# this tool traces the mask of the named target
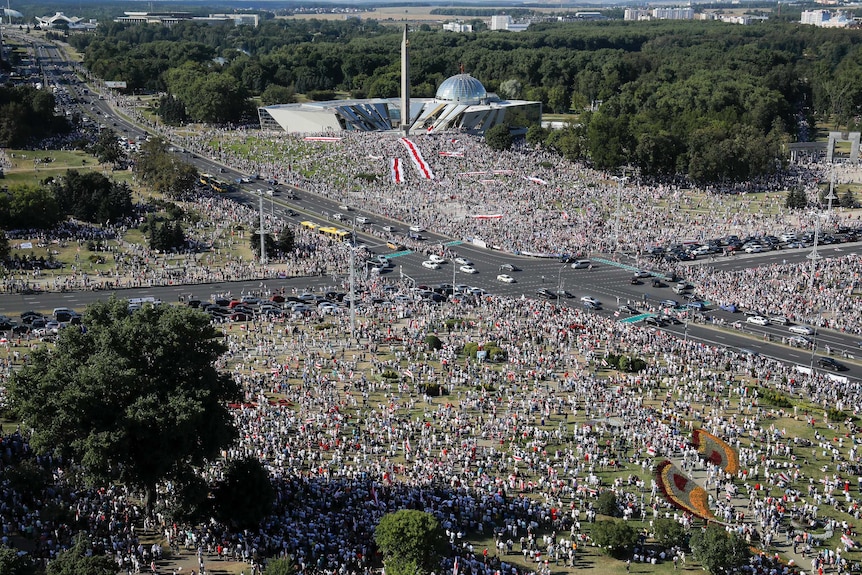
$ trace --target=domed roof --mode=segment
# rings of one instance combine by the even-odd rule
[[[474,78],[470,74],[462,73],[448,78],[439,86],[435,97],[437,100],[450,101],[466,104],[475,104],[487,97],[487,93],[485,88],[480,81]]]

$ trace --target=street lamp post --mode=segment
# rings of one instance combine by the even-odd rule
[[[263,197],[263,190],[257,188],[257,192],[259,197],[259,230],[258,232],[260,236],[260,264],[265,265],[267,261],[265,246],[265,227],[264,220]]]
[[[618,182],[617,197],[617,202],[615,216],[614,235],[615,239],[614,244],[614,252],[616,255],[619,251],[619,233],[620,217],[622,193],[624,185],[628,178],[626,175],[613,178]]]
[[[562,272],[569,264],[563,264],[560,268],[558,272],[558,279],[557,298],[557,302],[559,306],[562,293]]]

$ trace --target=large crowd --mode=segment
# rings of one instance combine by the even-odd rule
[[[27,543],[31,555],[48,562],[82,529],[89,534],[92,551],[111,554],[128,573],[154,567],[162,548],[140,543],[140,527],[160,532],[169,546],[198,552],[201,572],[210,558],[223,556],[248,561],[254,571],[267,557],[292,556],[303,573],[367,574],[380,565],[372,533],[382,514],[405,507],[432,512],[449,535],[453,550],[445,568],[475,575],[547,574],[561,565],[575,567],[589,539],[600,493],[615,492],[621,518],[644,521],[644,532],[632,559],[637,562],[685,561],[678,549],[661,549],[648,542],[651,521],[664,516],[696,529],[692,516],[675,509],[662,497],[653,478],[654,464],[667,457],[704,476],[714,514],[762,550],[745,570],[749,573],[790,573],[798,568],[772,559],[775,552],[812,559],[812,572],[859,573],[859,552],[848,542],[827,548],[819,533],[842,533],[858,545],[862,476],[856,427],[850,421],[829,419],[829,413],[862,416],[862,383],[798,370],[763,356],[745,355],[544,301],[493,296],[467,297],[440,304],[419,298],[390,303],[391,290],[410,291],[373,276],[361,281],[363,302],[353,331],[345,313],[327,317],[333,328],[324,330],[315,314],[222,326],[229,350],[219,363],[241,383],[245,401],[232,406],[241,439],[202,473],[217,480],[226,461],[250,455],[263,460],[277,488],[276,509],[258,530],[235,532],[223,525],[181,526],[159,516],[145,517],[133,494],[119,487],[74,491],[65,478],[75,474],[71,463],[30,453],[25,432],[3,437],[1,453],[4,475],[0,517],[3,544]],[[478,238],[507,251],[542,254],[611,251],[618,247],[636,254],[654,243],[765,233],[805,227],[781,206],[780,190],[791,179],[814,195],[823,169],[797,170],[745,200],[747,210],[730,194],[695,199],[675,184],[652,186],[610,178],[540,150],[522,149],[491,155],[478,139],[462,134],[437,134],[415,138],[437,178],[396,184],[388,180],[386,159],[402,154],[398,140],[344,133],[339,143],[308,142],[291,136],[271,134],[272,146],[258,136],[225,132],[179,137],[181,145],[237,167],[461,239]],[[819,261],[812,283],[807,265],[783,264],[730,273],[699,266],[687,271],[705,296],[857,334],[862,321],[851,294],[862,262],[857,255]],[[348,251],[320,236],[297,228],[296,250],[277,267],[239,261],[224,265],[190,253],[184,266],[138,245],[114,253],[114,270],[101,278],[59,277],[52,289],[152,285],[260,277],[266,291],[277,289],[280,275],[323,275],[344,266]],[[727,440],[739,450],[741,472],[729,478],[698,457],[687,439],[696,426]],[[254,211],[219,197],[203,197],[192,206],[222,225],[256,221]],[[32,461],[55,479],[51,492],[32,494],[11,473],[25,460]],[[494,341],[506,349],[505,362],[485,362],[462,357],[464,344]],[[646,359],[647,369],[634,375],[607,370],[607,354],[625,354]],[[230,241],[249,241],[203,227],[187,231],[201,244],[228,250]],[[816,430],[816,442],[804,443],[786,428],[799,422]],[[7,352],[1,360],[5,379],[27,355]],[[794,400],[796,408],[770,407],[765,391]],[[443,347],[433,351],[423,343],[430,332],[439,336]],[[377,174],[361,183],[347,179],[345,174]],[[250,157],[236,154],[238,140],[250,147]],[[833,223],[851,221],[850,213],[835,212]],[[482,214],[503,214],[502,219],[473,219]],[[486,538],[495,542],[485,550],[475,545]]]
[[[691,527],[691,517],[675,510],[658,494],[651,470],[660,457],[687,460],[693,469],[710,467],[694,456],[686,435],[697,425],[727,439],[739,449],[743,472],[729,479],[711,469],[706,487],[715,486],[714,511],[767,552],[797,527],[814,556],[829,555],[840,572],[849,572],[851,551],[825,549],[807,535],[828,517],[825,528],[850,533],[859,519],[862,481],[855,430],[841,421],[823,421],[823,412],[836,406],[858,417],[862,400],[860,383],[800,373],[767,358],[738,356],[729,351],[541,301],[490,297],[440,304],[419,300],[397,306],[370,303],[373,297],[386,295],[382,279],[369,282],[354,334],[346,314],[327,318],[338,323],[332,330],[317,330],[315,317],[249,323],[246,330],[223,326],[230,350],[220,362],[242,385],[245,400],[233,407],[241,439],[224,454],[226,460],[252,455],[264,461],[278,488],[276,511],[257,532],[235,533],[215,523],[196,528],[161,524],[167,538],[212,556],[221,551],[250,562],[290,554],[307,573],[367,573],[380,562],[370,537],[382,513],[408,507],[432,512],[450,534],[463,571],[477,574],[522,573],[511,554],[530,558],[527,570],[541,573],[547,564],[576,564],[579,549],[590,544],[587,525],[594,517],[598,494],[609,489],[616,493],[622,517],[647,520],[671,516]],[[9,485],[2,509],[5,540],[24,535],[40,542],[34,552],[47,560],[87,522],[95,548],[112,553],[122,565],[149,565],[154,551],[139,544],[134,526],[142,520],[131,495],[115,488],[85,494],[58,489],[37,505],[23,505],[24,499]],[[503,366],[463,359],[458,352],[470,342],[504,341],[508,358]],[[611,374],[602,369],[607,352],[644,356],[649,367],[638,374]],[[766,388],[812,405],[807,412],[771,409],[758,400],[758,389]],[[817,428],[820,444],[800,445],[781,427],[791,418],[803,418]],[[28,454],[24,437],[5,438],[4,466]],[[42,520],[42,504],[74,508],[76,521]],[[721,497],[729,482],[744,494],[747,507],[731,508]],[[65,463],[42,457],[36,460],[62,482]],[[485,536],[499,542],[486,557],[468,541]],[[443,348],[429,351],[422,343],[427,333],[438,333]],[[663,551],[644,545],[636,560],[650,561]],[[224,462],[218,462],[206,475],[218,478]],[[819,462],[816,476],[804,471],[813,460]],[[385,371],[396,371],[398,378],[382,378]]]

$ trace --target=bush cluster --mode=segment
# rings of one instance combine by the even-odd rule
[[[646,369],[647,365],[645,360],[641,358],[637,358],[620,354],[608,354],[605,358],[609,366],[620,371],[637,373]]]
[[[486,359],[494,362],[505,361],[507,357],[507,352],[498,346],[496,342],[491,341],[481,344],[481,349],[487,352]],[[477,352],[480,351],[480,344],[473,342],[468,342],[463,349],[464,354],[473,359],[477,358]]]

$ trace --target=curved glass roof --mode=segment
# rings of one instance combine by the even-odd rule
[[[451,77],[445,80],[438,88],[435,98],[439,100],[457,102],[465,104],[476,104],[487,97],[487,93],[481,82],[468,74],[462,73]]]

